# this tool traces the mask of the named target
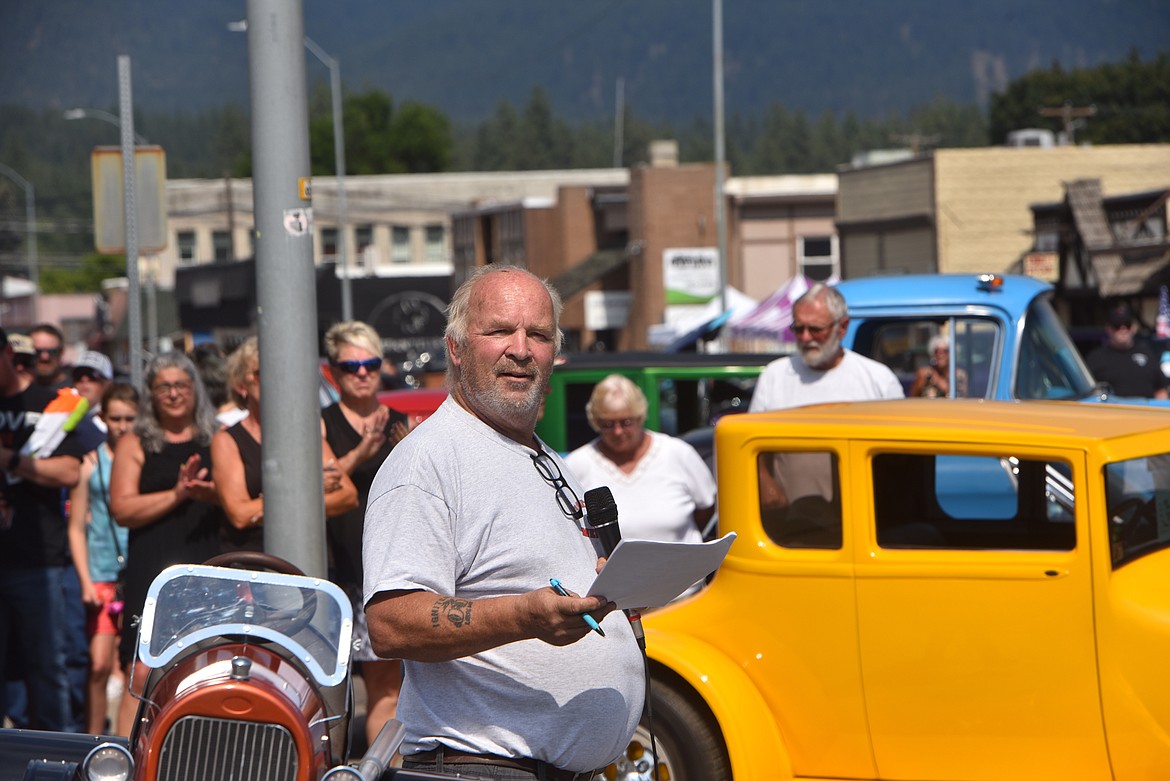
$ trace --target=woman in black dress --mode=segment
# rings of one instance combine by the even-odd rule
[[[330,328],[325,337],[325,345],[341,400],[322,411],[325,436],[337,457],[339,467],[351,477],[358,490],[359,502],[356,510],[331,519],[327,525],[331,578],[351,595],[355,616],[355,635],[359,642],[353,657],[358,664],[366,686],[368,703],[366,723],[367,740],[372,741],[384,723],[395,715],[402,673],[399,660],[380,659],[372,653],[366,629],[362,596],[362,530],[368,494],[375,475],[392,448],[407,433],[406,417],[378,403],[377,392],[381,389],[382,343],[376,331],[364,322],[352,321],[339,323]]]
[[[134,431],[118,440],[110,478],[110,508],[117,523],[130,529],[125,576],[125,614],[128,618],[121,640],[120,659],[129,682],[137,644],[137,628],[149,586],[158,573],[172,564],[201,563],[218,553],[218,531],[223,521],[210,473],[210,441],[218,426],[199,374],[190,360],[180,352],[158,355],[146,368],[143,400]],[[128,735],[139,702],[130,693],[124,693],[119,711],[118,734]],[[145,673],[141,670],[134,682],[140,686]]]
[[[221,552],[244,550],[263,551],[264,502],[263,498],[261,449],[262,435],[260,403],[261,392],[258,338],[250,337],[229,356],[227,371],[227,386],[234,401],[249,413],[242,420],[214,436],[211,447],[214,464],[213,475],[216,489],[227,520],[221,535]],[[338,468],[334,455],[327,442],[322,439],[323,484],[326,516],[331,517],[354,509],[357,505],[357,492],[347,474]]]

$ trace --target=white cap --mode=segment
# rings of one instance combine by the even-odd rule
[[[93,351],[84,351],[80,355],[76,362],[71,367],[74,374],[80,369],[90,369],[101,378],[108,381],[113,379],[113,373],[112,364],[109,358],[105,355],[99,352]]]

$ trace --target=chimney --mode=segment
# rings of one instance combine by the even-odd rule
[[[678,168],[678,142],[674,139],[669,140],[655,140],[650,142],[649,149],[649,156],[650,166],[654,168]]]

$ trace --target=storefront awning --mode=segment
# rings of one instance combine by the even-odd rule
[[[625,248],[598,250],[576,265],[552,279],[551,283],[564,300],[568,300],[608,273],[619,268],[629,261]]]

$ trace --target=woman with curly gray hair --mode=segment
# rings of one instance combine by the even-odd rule
[[[142,613],[148,587],[158,573],[172,564],[201,563],[219,552],[219,532],[224,520],[210,475],[210,441],[218,425],[199,374],[191,360],[177,351],[157,356],[148,366],[144,377],[145,391],[134,431],[120,438],[115,451],[109,486],[110,509],[117,523],[130,529],[125,571],[124,612],[130,622],[122,636],[120,659],[129,682],[137,638],[132,624]],[[129,692],[123,696],[118,719],[118,733],[128,735],[138,702]]]

